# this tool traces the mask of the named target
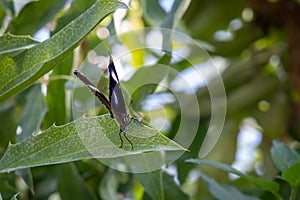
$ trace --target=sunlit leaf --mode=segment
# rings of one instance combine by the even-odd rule
[[[55,14],[63,8],[66,2],[66,0],[53,0],[49,1],[35,1],[28,4],[21,10],[19,9],[24,5],[20,5],[25,3],[26,2],[18,1],[13,1],[14,3],[14,11],[18,14],[10,23],[8,28],[8,32],[10,32],[14,34],[22,35],[27,34],[33,35],[35,32],[41,28],[47,23],[54,18]]]
[[[58,32],[60,30],[69,23],[81,14],[91,6],[95,3],[96,0],[88,0],[90,1],[82,0],[73,0],[70,6],[70,7],[63,16],[62,16],[57,20],[57,24],[55,28],[54,33]],[[52,33],[53,35],[53,32]]]
[[[98,1],[89,9],[48,40],[33,47],[13,57],[7,55],[2,57],[0,61],[0,69],[2,73],[0,80],[0,102],[17,93],[34,82],[36,80],[59,64],[60,62],[64,60],[69,53],[75,48],[80,40],[84,37],[106,16],[122,5],[124,5],[117,1],[113,1],[101,0],[103,1]]]
[[[24,50],[32,47],[36,45],[38,42],[34,40],[29,36],[19,36],[8,33],[0,37],[0,46],[1,46],[0,50],[0,54],[11,52],[19,50]]]
[[[0,161],[0,172],[6,172],[22,168],[61,163],[79,160],[85,158],[112,158],[140,154],[144,152],[159,151],[172,151],[185,150],[184,148],[167,138],[154,129],[144,126],[138,122],[132,121],[128,127],[127,136],[130,139],[134,146],[132,151],[130,151],[131,145],[124,140],[123,150],[119,148],[120,143],[120,139],[118,135],[119,131],[119,127],[115,120],[108,115],[96,117],[90,118],[83,117],[60,127],[53,126],[39,134],[31,137],[20,143],[10,145]]]

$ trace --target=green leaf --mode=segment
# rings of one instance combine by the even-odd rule
[[[0,24],[3,24],[3,21],[6,15],[4,7],[1,5],[0,6]],[[1,28],[0,31],[2,31]]]
[[[0,154],[2,154],[4,149],[5,149],[9,142],[13,142],[16,140],[16,136],[17,122],[15,115],[16,109],[15,105],[11,104],[11,102],[7,102],[7,103],[0,104],[0,119],[1,123],[0,130]]]
[[[91,200],[96,199],[95,195],[91,192],[80,176],[74,164],[70,163],[71,164],[67,164],[58,166],[58,172],[59,170],[58,179],[58,190],[62,199],[87,199]]]
[[[164,136],[154,129],[145,126],[133,120],[127,128],[127,136],[134,146],[132,151],[128,151],[131,147],[129,143],[124,142],[123,149],[117,148],[120,144],[120,140],[118,135],[119,131],[119,127],[115,120],[108,115],[101,115],[103,116],[89,118],[83,117],[60,127],[53,126],[39,134],[31,137],[20,143],[10,145],[0,161],[0,172],[6,172],[22,168],[68,162],[88,158],[112,158],[140,154],[145,152],[158,151],[170,151],[185,150],[184,148]]]
[[[162,25],[160,26],[163,28],[167,28],[174,29],[180,21],[180,20],[186,11],[190,4],[191,0],[182,1],[180,0],[175,0],[174,2],[171,10],[166,17]]]
[[[188,197],[174,181],[174,177],[169,175],[161,170],[159,170],[149,173],[136,173],[135,175],[144,188],[147,193],[145,194],[144,195],[143,199],[148,199],[144,197],[146,197],[150,196],[152,199],[159,200],[171,199],[174,200],[188,199]]]
[[[165,18],[161,25],[162,28],[173,29],[174,29],[181,18],[188,7],[191,1],[192,0],[187,0],[183,1],[179,0],[175,0],[175,2],[174,2],[171,10]],[[171,37],[172,32],[167,31],[163,31],[163,49],[171,52],[172,50],[172,46],[171,41],[172,35]]]
[[[174,178],[173,176],[166,174],[168,173],[163,173],[163,178],[164,192],[165,198],[166,200],[170,199],[177,200],[188,199],[187,193],[186,195],[181,189],[180,187],[176,182],[175,184]]]
[[[8,28],[8,31],[15,34],[21,35],[28,34],[32,35],[38,30],[48,23],[49,21],[53,19],[56,14],[63,8],[66,2],[66,0],[52,0],[50,1],[40,0],[38,1],[29,3],[22,9],[20,13],[16,13],[19,15],[13,19],[10,24]],[[18,8],[13,11],[18,12],[21,10]],[[16,4],[13,6],[16,8]]]
[[[16,15],[18,15],[21,10],[28,4],[35,1],[39,1],[37,0],[25,0],[19,1],[13,0],[15,1],[12,1],[14,5],[15,16]]]
[[[127,82],[122,83],[126,89],[127,90],[132,94],[131,97],[134,103],[135,108],[136,110],[140,110],[141,102],[145,99],[147,95],[152,94],[155,90],[160,82],[168,75],[169,71],[167,68],[160,64],[157,64],[150,67],[143,67],[138,69],[130,80]],[[143,87],[138,87],[138,86],[142,86]]]
[[[57,24],[55,28],[54,33],[58,32],[60,30],[69,23],[76,18],[86,10],[94,4],[96,0],[88,0],[90,1],[82,0],[73,0],[69,9],[65,12],[63,16],[62,16],[57,20]],[[53,35],[53,32],[52,33]]]
[[[136,173],[135,176],[139,181],[144,188],[145,190],[151,198],[156,200],[160,200],[164,199],[163,182],[162,175],[163,175],[161,170],[156,170],[156,171],[145,173]]]
[[[141,7],[143,8],[143,12],[142,13],[144,18],[147,22],[153,26],[160,26],[162,22],[162,19],[164,19],[166,15],[165,11],[163,10],[159,4],[159,1],[157,0],[152,0],[150,1],[140,1]],[[155,12],[152,11],[156,10],[155,11]]]
[[[130,176],[130,174],[110,169],[105,174],[102,180],[101,179],[101,184],[99,190],[100,196],[101,194],[101,199],[108,199],[106,200],[113,199],[119,199],[120,193],[122,189],[122,186],[126,185],[127,182],[129,182]]]
[[[73,54],[69,56],[59,65],[59,66],[54,69],[53,70],[50,76],[50,81],[47,88],[47,92],[46,99],[48,108],[49,108],[44,119],[43,124],[43,128],[47,128],[51,126],[52,124],[61,125],[66,123],[66,115],[67,111],[66,110],[66,106],[65,101],[66,103],[65,86],[66,81],[67,80],[59,78],[62,76],[71,74],[70,73],[72,68],[73,58]]]
[[[12,196],[18,192],[17,188],[14,187],[15,179],[16,176],[15,175],[11,173],[12,174],[0,174],[0,192],[3,199],[8,199],[12,197]]]
[[[282,174],[283,179],[287,181],[290,185],[294,187],[298,187],[300,184],[300,162],[298,162],[298,163],[289,168],[285,170]]]
[[[77,45],[102,19],[117,8],[125,4],[115,1],[101,0],[103,1],[98,1],[89,9],[77,18],[48,40],[13,57],[6,55],[1,58],[0,63],[0,69],[2,72],[0,79],[0,102],[17,93],[24,89],[53,68],[67,57]]]
[[[1,3],[0,7],[7,12],[5,13],[8,14],[10,16],[14,15],[14,10],[13,1],[7,0],[2,0]]]
[[[227,24],[233,19],[239,16],[241,10],[245,8],[245,2],[237,0],[230,1],[228,0],[220,1],[213,3],[209,0],[204,0],[202,1],[192,1],[188,9],[183,18],[186,23],[186,27],[193,35],[195,37],[203,39],[209,42],[213,40],[213,36],[215,32],[222,29],[227,28]],[[235,5],[234,7],[231,5]]]
[[[0,50],[0,54],[11,52],[19,50],[24,50],[32,47],[36,45],[38,42],[33,39],[29,36],[19,36],[8,33],[0,37],[0,44],[1,48]]]
[[[300,155],[294,150],[285,145],[285,144],[278,141],[273,141],[273,145],[271,149],[271,154],[273,161],[277,167],[281,172],[283,172],[289,168],[300,162]]]
[[[208,184],[209,189],[211,193],[215,198],[225,200],[239,199],[240,200],[258,200],[259,198],[246,195],[240,192],[239,190],[232,186],[225,186],[221,185],[214,180],[203,174],[201,174],[201,176]]]
[[[10,200],[18,200],[17,197],[19,194],[18,192],[17,194],[15,194],[12,198],[11,196]]]
[[[278,184],[275,182],[273,182],[267,181],[250,176],[247,175],[239,171],[228,165],[224,164],[209,160],[201,159],[189,159],[185,162],[193,163],[201,165],[209,165],[214,167],[225,171],[229,173],[232,173],[245,179],[262,188],[271,192],[275,195],[276,195],[278,190],[279,190],[279,184]]]
[[[45,115],[48,109],[45,100],[44,96],[42,93],[41,88],[41,84],[37,84],[30,88],[30,92],[27,95],[26,100],[26,104],[24,108],[23,112],[19,120],[19,125],[22,129],[21,133],[17,136],[17,141],[21,141],[30,136],[34,132],[39,130],[40,126]]]
[[[32,193],[34,193],[34,184],[31,171],[30,168],[26,168],[24,169],[20,169],[15,171],[15,174],[20,176],[27,186]]]

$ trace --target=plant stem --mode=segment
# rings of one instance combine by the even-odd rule
[[[291,186],[291,194],[289,200],[296,200],[297,193],[298,185],[296,186]]]
[[[278,200],[283,200],[283,198],[276,192],[277,193],[273,192],[272,193],[276,198]]]

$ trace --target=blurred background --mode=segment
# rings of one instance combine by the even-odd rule
[[[243,172],[269,180],[274,180],[278,171],[274,166],[270,156],[270,149],[273,140],[277,139],[299,148],[300,126],[300,2],[296,0],[219,0],[215,1],[205,0],[134,0],[125,2],[130,9],[120,9],[108,16],[88,35],[65,61],[41,78],[37,83],[15,96],[0,104],[0,155],[2,155],[10,142],[21,141],[25,138],[15,136],[24,130],[24,124],[28,124],[28,114],[33,112],[38,114],[41,121],[35,121],[33,126],[25,131],[34,132],[47,129],[53,124],[62,125],[74,120],[74,111],[96,115],[107,113],[101,104],[96,103],[96,111],[90,94],[87,100],[72,99],[73,83],[72,70],[81,68],[87,60],[99,72],[90,79],[99,81],[98,86],[102,91],[107,91],[108,85],[105,69],[107,61],[106,57],[108,48],[116,60],[116,66],[124,87],[131,95],[126,97],[128,104],[132,103],[129,109],[131,114],[142,118],[144,122],[160,130],[171,139],[175,137],[183,120],[187,121],[186,137],[192,138],[185,147],[190,150],[164,170],[164,179],[170,182],[169,197],[173,199],[213,199],[206,186],[205,182],[199,179],[197,174],[198,166],[186,164],[184,159],[202,157],[230,165]],[[151,195],[145,193],[141,183],[141,176],[116,171],[93,159],[66,164],[33,168],[29,174],[31,178],[27,179],[16,174],[0,174],[0,191],[3,198],[10,197],[19,192],[20,199],[71,199],[73,194],[78,199],[82,196],[92,199],[149,199]],[[15,1],[2,0],[0,6],[1,34],[29,35],[39,42],[45,41],[94,4],[95,0],[37,0]],[[234,176],[210,167],[201,167],[201,171],[221,183],[230,184],[251,192],[264,199],[272,198],[270,194],[253,188],[243,181]],[[201,153],[204,141],[214,115],[220,113],[225,116],[214,126],[221,126],[221,131],[211,141],[210,148]],[[170,29],[188,36],[192,40],[186,41],[166,36],[162,32],[156,31],[135,32],[136,29],[144,29],[154,27]],[[157,83],[145,85],[134,91],[129,90],[146,76],[153,76]],[[213,111],[213,100],[218,97],[211,95],[218,90],[223,90],[218,95],[225,100],[219,110]],[[158,65],[165,65],[177,71],[176,75],[161,76]],[[139,49],[140,46],[151,46],[157,41],[164,51],[155,49]],[[110,37],[115,37],[114,42],[104,45],[104,49],[96,46]],[[175,94],[184,94],[184,103],[179,102]],[[189,104],[191,97],[196,97],[197,105]],[[161,88],[158,83],[170,86]],[[193,106],[196,106],[199,112],[194,112]],[[37,104],[31,102],[43,102]],[[99,78],[100,73],[104,75]]]

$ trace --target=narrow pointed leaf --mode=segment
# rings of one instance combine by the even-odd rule
[[[145,190],[152,199],[161,200],[165,199],[164,198],[163,183],[163,172],[160,170],[156,170],[156,171],[145,173],[136,173],[135,175],[144,188]]]
[[[240,200],[259,200],[259,198],[251,196],[246,195],[242,193],[236,188],[232,186],[225,186],[221,185],[214,180],[207,176],[203,174],[201,176],[208,184],[209,189],[211,193],[215,198],[225,200],[239,199]]]
[[[115,1],[102,0],[96,2],[93,6],[77,18],[48,40],[33,47],[15,56],[4,55],[0,60],[0,68],[1,72],[0,81],[0,102],[19,92],[30,85],[36,80],[52,69],[65,59],[65,58],[90,31],[106,16],[122,5],[119,1]]]
[[[0,54],[17,51],[18,50],[22,50],[30,48],[38,44],[38,42],[34,40],[29,36],[19,36],[8,33],[0,37],[0,46],[1,46],[0,50]]]
[[[261,179],[256,178],[245,174],[228,165],[224,164],[209,160],[201,159],[189,159],[185,162],[193,163],[201,165],[209,165],[214,167],[236,175],[241,177],[249,181],[250,181],[263,189],[267,190],[273,193],[274,194],[278,192],[279,188],[279,184],[275,183],[277,182],[272,182]]]
[[[36,0],[33,2],[29,3],[25,6],[23,5],[27,3],[24,0],[20,1],[13,1],[14,5],[14,10],[16,16],[12,20],[9,24],[8,28],[8,32],[10,32],[18,35],[27,34],[33,35],[37,31],[41,28],[45,26],[49,21],[53,19],[58,12],[62,10],[67,0],[58,0],[44,1]]]
[[[70,164],[61,165],[59,166],[58,183],[58,190],[62,199],[87,199],[92,200],[97,199],[88,186],[84,181],[80,175],[74,163],[68,163]]]
[[[33,86],[30,89],[29,93],[27,94],[25,107],[19,120],[19,125],[22,130],[17,136],[17,140],[18,142],[23,140],[32,134],[32,132],[37,131],[41,125],[43,119],[48,109],[47,106],[46,102],[41,90],[41,84],[37,84]]]
[[[63,163],[88,158],[112,158],[140,154],[144,152],[157,151],[163,151],[186,150],[179,145],[161,134],[157,130],[145,126],[133,120],[128,127],[126,135],[130,139],[134,146],[132,152],[130,144],[124,140],[124,144],[122,149],[119,148],[120,140],[118,135],[119,131],[119,127],[115,120],[108,115],[102,115],[102,116],[90,118],[83,117],[62,126],[53,126],[46,130],[34,136],[32,136],[20,143],[10,145],[0,161],[0,172],[6,172],[22,168],[46,165],[59,163]]]

